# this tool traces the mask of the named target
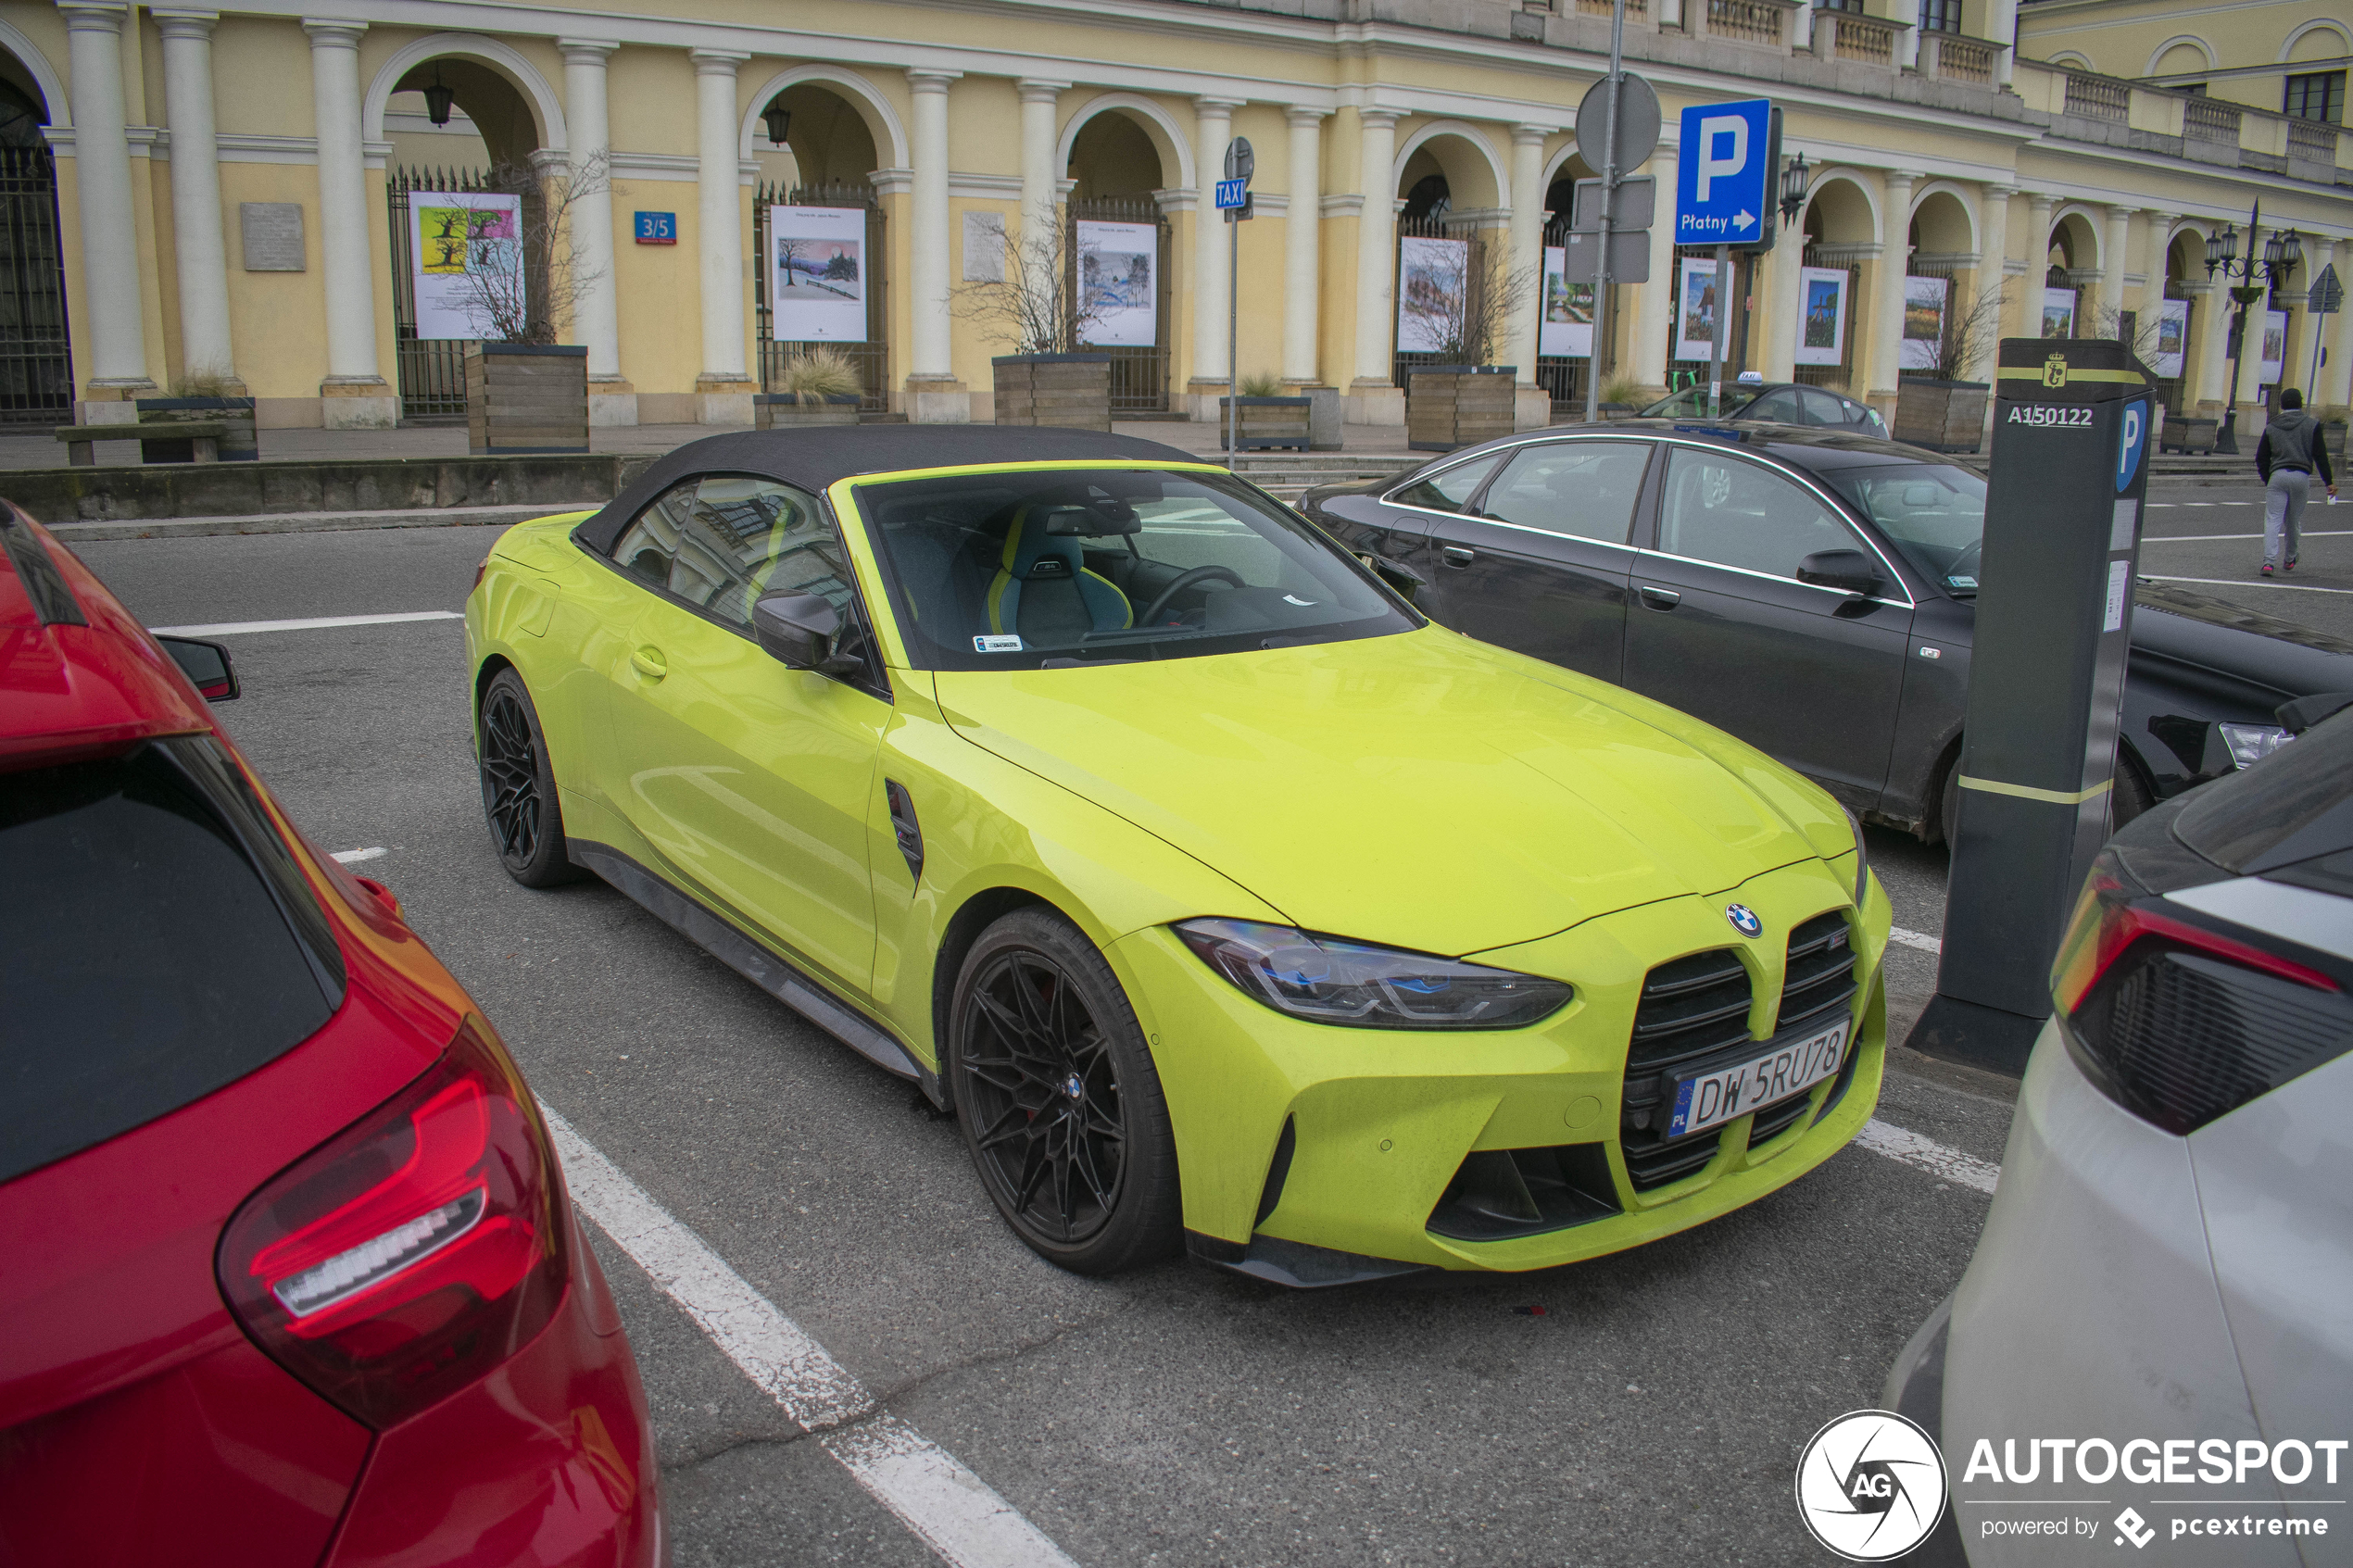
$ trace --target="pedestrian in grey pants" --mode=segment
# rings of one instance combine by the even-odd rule
[[[2278,394],[2278,414],[2268,423],[2256,452],[2257,470],[2265,488],[2265,525],[2262,575],[2271,578],[2279,569],[2293,572],[2299,559],[2300,514],[2307,500],[2312,475],[2317,471],[2333,500],[2337,490],[2320,427],[2304,409],[2302,394],[2290,387]]]

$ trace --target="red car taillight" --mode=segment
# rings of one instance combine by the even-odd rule
[[[255,1343],[308,1385],[372,1427],[390,1426],[485,1374],[530,1343],[560,1305],[567,1280],[565,1196],[544,1124],[519,1073],[484,1023],[468,1017],[438,1062],[391,1101],[272,1179],[241,1208],[225,1230],[217,1265],[223,1296]]]

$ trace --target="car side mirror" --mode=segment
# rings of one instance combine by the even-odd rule
[[[217,642],[177,636],[157,636],[157,641],[207,702],[215,703],[235,699],[241,693],[228,649]]]
[[[761,597],[753,608],[753,629],[761,647],[787,667],[829,674],[857,673],[864,668],[862,659],[836,652],[835,643],[842,629],[839,614],[829,602],[820,596],[779,593]]]
[[[1815,552],[1805,557],[1794,574],[1799,582],[1865,596],[1875,596],[1883,583],[1877,565],[1864,552],[1850,547]]]

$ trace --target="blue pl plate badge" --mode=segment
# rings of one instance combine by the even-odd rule
[[[2151,408],[2147,399],[2135,399],[2125,404],[2122,414],[2114,487],[2119,495],[2130,488],[2138,474],[2147,450]]]

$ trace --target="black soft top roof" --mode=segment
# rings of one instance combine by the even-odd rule
[[[925,468],[1037,461],[1101,459],[1109,461],[1199,464],[1203,458],[1156,442],[1097,432],[1019,426],[875,424],[743,432],[703,438],[674,449],[653,463],[634,483],[575,530],[575,538],[605,554],[628,522],[657,496],[683,479],[713,472],[743,473],[771,478],[819,493],[839,480],[862,474]]]

